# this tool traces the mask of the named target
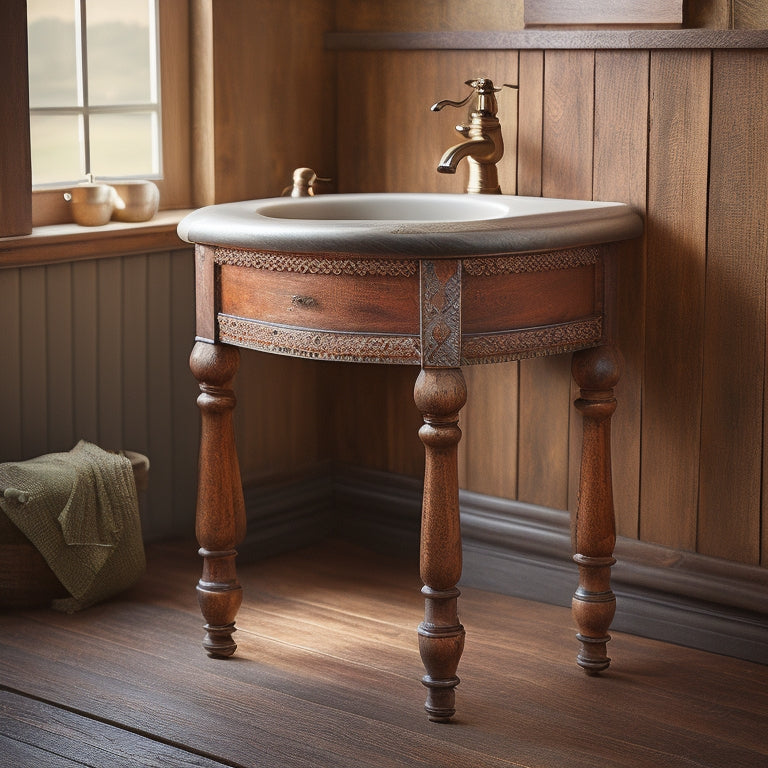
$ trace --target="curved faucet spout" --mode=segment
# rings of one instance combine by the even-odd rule
[[[454,174],[460,161],[466,157],[469,169],[468,193],[501,194],[496,165],[502,158],[504,150],[501,128],[497,115],[497,104],[495,93],[502,89],[495,88],[490,78],[480,77],[465,82],[474,89],[469,97],[460,102],[445,100],[432,105],[432,111],[438,111],[447,106],[460,106],[466,103],[472,96],[477,97],[475,107],[470,111],[468,124],[455,125],[457,131],[467,139],[449,149],[443,155],[437,168],[438,172]]]
[[[468,139],[448,149],[443,155],[439,163],[437,170],[442,173],[455,173],[460,161],[465,158],[470,158],[478,162],[494,162],[494,156],[496,152],[496,146],[494,141],[487,137],[477,137]]]

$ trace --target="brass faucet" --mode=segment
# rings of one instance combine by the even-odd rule
[[[459,162],[466,157],[469,165],[468,193],[501,194],[496,164],[502,158],[504,149],[500,123],[497,117],[498,104],[495,94],[500,91],[489,78],[480,77],[464,82],[474,90],[465,98],[459,102],[447,100],[440,101],[430,107],[432,111],[441,111],[445,106],[460,107],[468,103],[471,98],[476,97],[476,102],[469,114],[469,123],[457,125],[455,129],[467,139],[448,149],[441,158],[437,171],[443,173],[455,173]],[[517,86],[503,84],[507,87],[516,88]]]
[[[298,197],[315,196],[315,191],[314,184],[317,182],[330,182],[332,179],[319,177],[313,169],[306,167],[302,167],[294,169],[292,180],[292,185],[285,187],[282,192],[282,196]]]

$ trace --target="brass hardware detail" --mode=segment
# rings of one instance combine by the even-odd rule
[[[448,106],[459,108],[467,103],[472,97],[476,97],[475,105],[470,111],[468,123],[456,125],[456,130],[467,139],[448,149],[441,158],[437,170],[441,173],[455,173],[459,163],[463,158],[467,158],[469,169],[468,193],[501,194],[496,165],[502,158],[504,149],[500,122],[497,117],[498,104],[495,94],[500,91],[489,78],[481,77],[464,82],[474,90],[462,101],[442,100],[431,106],[432,111],[439,111]],[[517,89],[514,85],[504,84],[504,86]]]
[[[318,177],[316,173],[313,169],[306,167],[301,167],[294,170],[292,178],[292,185],[284,188],[282,192],[282,196],[298,197],[315,196],[314,184],[317,182],[330,182],[331,178],[326,178]]]

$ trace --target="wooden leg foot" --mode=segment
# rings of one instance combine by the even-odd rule
[[[457,447],[461,434],[458,424],[458,414],[466,399],[466,386],[460,368],[421,370],[414,393],[416,403],[425,421],[418,434],[425,446],[426,457],[420,555],[421,577],[425,585],[422,590],[425,600],[425,617],[418,629],[420,653],[427,673],[422,680],[428,691],[425,708],[432,722],[448,722],[455,713],[455,687],[460,683],[456,672],[463,649],[465,632],[458,619],[457,602],[460,593],[456,586],[461,574],[462,558],[458,495]]]
[[[620,376],[621,356],[612,346],[602,346],[574,353],[572,368],[573,377],[580,388],[580,396],[574,405],[583,415],[583,439],[579,498],[574,527],[574,559],[579,569],[579,584],[572,601],[573,616],[579,629],[577,637],[581,645],[576,663],[588,674],[596,674],[610,666],[606,645],[610,638],[608,632],[615,613],[616,601],[610,585],[610,570],[614,563],[615,525],[612,490],[610,437],[611,417],[616,407],[614,388]]]
[[[234,654],[237,646],[232,637],[235,630],[235,618],[242,601],[242,589],[237,579],[235,565],[236,551],[215,552],[200,548],[199,553],[204,559],[203,574],[197,586],[198,601],[203,615],[207,622],[204,626],[206,633],[203,642],[203,647],[211,657],[225,658]]]
[[[239,353],[236,348],[225,345],[197,342],[192,352],[190,366],[199,383],[201,392],[197,401],[201,411],[201,434],[196,525],[197,538],[200,545],[199,553],[203,558],[203,572],[197,588],[198,600],[205,622],[206,633],[203,645],[208,654],[215,657],[229,657],[235,652],[236,645],[232,638],[235,628],[235,619],[242,600],[242,590],[236,575],[236,547],[245,535],[245,510],[238,461],[235,446],[232,412],[236,403],[231,384],[239,364]]]
[[[425,620],[418,627],[420,653],[428,673],[421,680],[428,690],[425,706],[429,719],[434,722],[448,722],[455,713],[455,687],[461,682],[456,674],[459,661],[463,650],[465,633],[463,626],[458,622],[457,601],[460,593],[458,589],[439,591],[424,585],[422,592],[425,598]]]

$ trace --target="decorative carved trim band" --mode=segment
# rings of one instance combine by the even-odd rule
[[[461,262],[457,260],[439,260],[433,261],[423,260],[421,264],[421,335],[423,355],[421,364],[426,367],[458,367],[460,363],[461,331]]]
[[[346,275],[367,276],[365,275],[410,277],[416,275],[418,268],[418,262],[414,260],[369,259],[321,257],[316,255],[302,255],[221,248],[216,247],[214,259],[216,264],[246,267],[281,272],[294,272],[303,274]]]
[[[422,362],[420,340],[417,336],[378,335],[305,329],[266,323],[218,314],[219,341],[262,351],[325,360],[398,364],[418,364]],[[602,340],[602,318],[596,317],[554,326],[489,334],[466,335],[462,338],[460,359],[455,361],[451,355],[440,354],[439,344],[430,363],[425,356],[423,364],[429,367],[454,367],[461,365],[500,362],[563,353],[591,346]]]
[[[218,314],[219,341],[262,351],[301,357],[338,361],[401,364],[418,364],[420,360],[420,342],[417,336],[376,335],[304,329],[266,323]]]
[[[507,361],[531,357],[557,354],[591,346],[599,342],[602,337],[602,317],[594,317],[587,319],[553,326],[488,334],[465,335],[462,341],[462,353],[461,364],[475,364]]]
[[[599,249],[594,247],[585,247],[558,251],[491,257],[470,258],[463,260],[464,271],[473,276],[487,276],[568,269],[595,264],[599,257]]]

